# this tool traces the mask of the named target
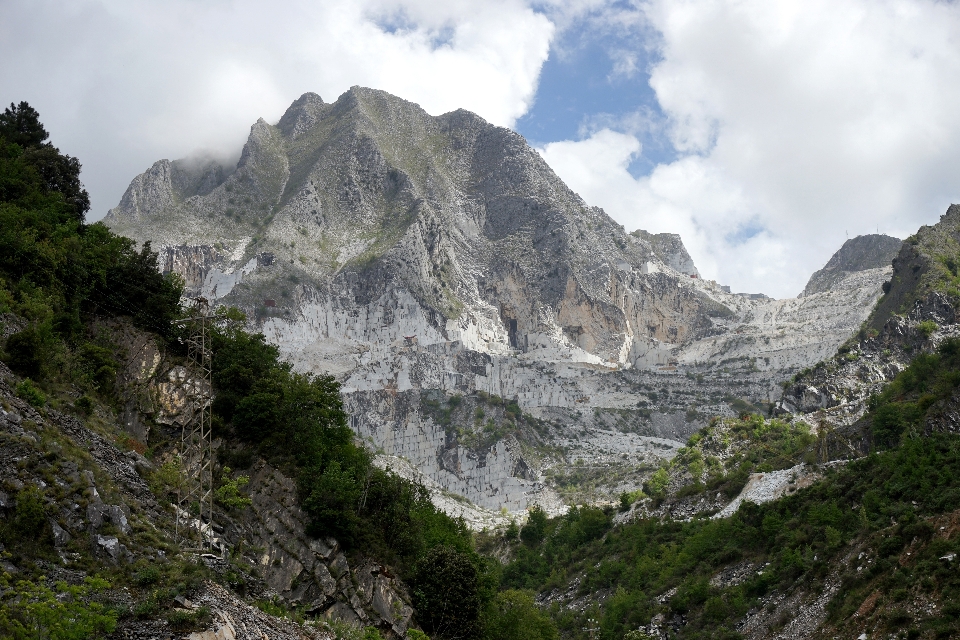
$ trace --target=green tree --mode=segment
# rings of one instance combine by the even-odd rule
[[[451,546],[440,546],[429,550],[418,564],[414,579],[414,604],[419,625],[432,637],[445,640],[463,640],[476,638],[480,635],[482,603],[481,576],[473,558]]]
[[[42,186],[47,192],[59,192],[78,221],[82,222],[90,207],[89,195],[80,180],[81,166],[79,160],[68,155],[61,154],[58,149],[49,144],[43,144],[38,146],[28,148],[24,150],[22,158],[29,165],[35,169],[41,181]]]
[[[220,486],[215,490],[215,500],[220,504],[229,509],[242,509],[252,504],[252,499],[242,494],[240,490],[249,483],[250,478],[246,475],[240,475],[236,478],[230,478],[231,468],[224,466],[221,472]]]
[[[543,541],[545,535],[547,519],[546,514],[540,506],[537,505],[529,510],[527,523],[523,527],[520,532],[520,537],[521,541],[528,545],[536,545]]]
[[[559,637],[557,627],[549,617],[538,609],[530,592],[515,590],[507,590],[497,594],[490,606],[487,615],[485,629],[485,637],[489,640],[555,640]]]
[[[651,495],[659,497],[662,496],[669,482],[669,477],[666,469],[661,467],[653,474],[645,484],[644,490]]]
[[[39,113],[23,100],[18,106],[13,103],[0,114],[0,135],[13,143],[23,147],[35,146],[44,142],[49,136],[39,119]]]

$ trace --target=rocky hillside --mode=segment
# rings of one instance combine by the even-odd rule
[[[218,358],[204,377],[188,347],[192,329],[185,327],[179,279],[160,273],[157,254],[84,219],[88,200],[78,180],[80,163],[53,148],[36,112],[24,101],[0,112],[0,373],[0,637],[21,639],[126,638],[233,638],[348,639],[416,636],[409,580],[434,547],[455,543],[454,560],[473,556],[466,527],[436,510],[423,489],[376,469],[349,429],[334,380],[292,374],[273,347],[241,330],[242,316],[222,312],[208,333]],[[207,411],[206,430],[214,433],[202,461],[188,453],[190,428],[198,423],[198,411]],[[416,610],[425,621],[444,617],[443,603],[434,606],[421,600]],[[207,478],[197,493],[188,493],[198,472]]]
[[[307,628],[282,615],[298,606],[317,615],[378,627],[389,637],[404,637],[413,612],[408,590],[374,559],[348,559],[335,539],[313,539],[305,533],[308,519],[299,508],[295,482],[262,460],[255,462],[246,477],[251,478],[248,505],[241,509],[216,505],[214,532],[205,526],[208,548],[204,555],[183,550],[198,546],[196,527],[177,535],[170,503],[175,495],[177,449],[181,424],[190,419],[191,372],[163,355],[149,335],[123,324],[101,325],[100,330],[133,358],[124,363],[119,382],[130,394],[132,406],[144,396],[156,403],[150,414],[140,414],[141,420],[157,424],[160,432],[152,435],[151,459],[144,457],[146,439],[136,437],[113,408],[68,396],[47,396],[0,364],[0,526],[7,541],[16,540],[22,526],[38,538],[3,550],[2,570],[9,581],[34,578],[40,572],[50,581],[82,586],[86,577],[105,574],[113,583],[87,595],[106,605],[118,638],[175,637],[175,633],[207,628],[236,634],[228,637],[334,638],[333,632],[322,625]],[[23,516],[34,502],[45,516],[30,530]],[[3,598],[18,597],[8,582]]]
[[[900,249],[903,242],[899,239],[880,234],[870,234],[849,239],[831,258],[824,267],[813,274],[800,296],[805,296],[835,289],[841,280],[853,273],[877,269],[886,269],[890,266]]]
[[[960,552],[960,338],[956,317],[958,297],[948,266],[960,257],[955,238],[960,207],[952,206],[937,225],[922,228],[902,249],[885,292],[896,295],[901,313],[888,313],[880,331],[866,324],[830,358],[800,373],[786,386],[775,418],[746,414],[736,419],[713,419],[646,480],[641,490],[622,494],[619,512],[582,509],[539,523],[534,518],[513,538],[504,535],[495,551],[507,560],[503,584],[537,590],[539,602],[553,613],[563,633],[580,638],[585,628],[609,637],[797,639],[816,638],[953,638],[960,632],[960,581],[956,568]],[[892,306],[886,297],[876,305],[875,318]]]
[[[702,280],[678,236],[628,232],[570,190],[520,136],[463,110],[436,116],[384,92],[355,87],[330,104],[309,93],[294,102],[278,123],[256,122],[235,170],[196,160],[160,161],[136,178],[105,221],[113,230],[161,249],[165,270],[183,275],[189,292],[240,307],[298,370],[330,373],[340,378],[353,429],[385,456],[382,465],[405,460],[440,494],[449,491],[489,510],[521,511],[536,501],[555,511],[566,501],[608,497],[623,488],[600,478],[625,475],[671,453],[712,414],[730,415],[775,401],[780,380],[830,355],[863,321],[887,275],[882,269],[850,272],[831,290],[785,301],[732,294],[718,283]],[[439,391],[442,403],[470,397],[449,421],[428,408]],[[571,474],[569,463],[577,460],[598,473]]]
[[[946,340],[960,335],[956,309],[960,294],[957,289],[957,239],[960,235],[960,206],[952,205],[936,225],[923,227],[904,242],[893,262],[893,271],[889,280],[883,286],[884,294],[877,303],[864,327],[840,348],[835,355],[798,374],[786,387],[778,406],[781,410],[804,415],[812,423],[822,420],[834,426],[850,427],[858,422],[867,410],[869,398],[877,394],[919,354],[932,353]],[[849,437],[857,439],[862,430],[858,427],[849,432]]]

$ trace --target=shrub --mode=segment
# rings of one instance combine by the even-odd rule
[[[47,363],[52,353],[54,340],[49,326],[45,324],[39,325],[33,324],[20,331],[9,336],[6,344],[7,362],[14,371],[22,375],[39,378],[43,375],[47,367]]]
[[[115,385],[119,364],[110,349],[87,342],[80,346],[75,352],[77,373],[84,382],[88,382],[101,393],[111,393]]]
[[[924,338],[928,338],[939,328],[936,322],[929,320],[920,322],[917,326],[917,329]]]
[[[48,532],[47,517],[42,492],[34,486],[19,491],[16,497],[16,505],[13,517],[7,526],[5,538],[9,541],[21,544],[34,544],[45,539]]]
[[[669,477],[666,469],[661,467],[644,483],[644,492],[656,497],[661,497],[664,493],[669,482]]]
[[[182,487],[185,480],[184,472],[180,464],[175,460],[169,460],[157,468],[150,476],[149,483],[151,490],[156,496],[160,497],[167,493],[171,493],[175,492]]]
[[[228,466],[222,469],[221,486],[216,489],[215,494],[215,500],[220,504],[230,509],[240,509],[250,505],[252,503],[252,499],[240,493],[240,489],[248,484],[250,479],[249,476],[241,475],[234,479],[229,477],[231,470]]]
[[[83,640],[105,637],[116,629],[117,613],[89,597],[111,586],[103,579],[86,577],[81,585],[70,586],[63,582],[57,582],[54,589],[28,581],[20,581],[11,586],[7,576],[0,573],[0,636],[20,640]]]
[[[137,586],[144,587],[155,584],[160,580],[161,576],[160,570],[154,566],[149,566],[135,573],[133,581]]]
[[[490,605],[486,621],[485,636],[491,640],[555,640],[559,637],[557,627],[549,617],[538,609],[530,592],[516,590],[507,590],[497,594]]]
[[[473,638],[480,635],[482,600],[480,584],[480,572],[472,557],[450,546],[440,546],[428,551],[418,564],[414,578],[414,603],[420,625],[433,637],[444,639]]]
[[[167,616],[167,621],[170,627],[176,631],[187,631],[191,629],[204,626],[210,619],[210,611],[208,607],[202,606],[193,611],[189,611],[181,609],[176,609],[170,612]]]
[[[93,400],[88,396],[83,394],[75,403],[75,408],[79,411],[85,416],[88,416],[93,413],[93,407],[94,409]]]
[[[333,633],[335,640],[382,640],[382,636],[376,628],[372,627],[362,627],[354,625],[338,619],[333,619],[325,624]],[[408,631],[408,640],[419,640],[420,637],[429,639],[426,635],[414,629]]]
[[[44,406],[46,399],[44,395],[28,377],[17,384],[15,391],[17,396],[29,403],[30,405],[38,408]]]

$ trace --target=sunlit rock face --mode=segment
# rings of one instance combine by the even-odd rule
[[[245,309],[253,328],[264,333],[299,370],[332,374],[340,378],[353,429],[378,452],[412,461],[433,487],[457,493],[486,508],[519,511],[536,502],[560,509],[550,476],[599,437],[607,444],[623,433],[621,459],[636,470],[674,450],[637,444],[636,437],[684,439],[714,413],[730,413],[734,398],[759,404],[790,373],[830,353],[868,314],[887,272],[854,272],[843,286],[786,302],[732,294],[701,277],[677,235],[628,232],[569,189],[520,135],[463,110],[432,117],[416,105],[380,91],[354,87],[330,105],[311,93],[295,101],[276,125],[255,122],[236,168],[229,172],[210,160],[162,160],[136,178],[105,221],[117,232],[153,244],[163,269],[183,276],[188,293]],[[458,424],[442,424],[425,410],[420,396],[425,392],[514,400],[521,415],[503,410],[491,431],[488,418],[461,416]],[[495,444],[469,445],[471,434],[486,429],[500,436]],[[637,473],[615,487],[598,484],[596,497],[640,481]]]

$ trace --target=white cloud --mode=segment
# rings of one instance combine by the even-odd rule
[[[93,198],[92,220],[100,217],[117,202],[131,178],[161,157],[180,157],[201,148],[223,153],[239,151],[251,125],[259,116],[275,122],[291,102],[305,91],[314,91],[330,102],[353,84],[382,89],[418,103],[433,115],[464,107],[495,123],[509,126],[528,109],[554,33],[554,24],[519,0],[363,0],[289,0],[267,4],[250,0],[171,0],[162,4],[145,0],[83,0],[73,3],[27,0],[0,2],[0,101],[28,101],[39,111],[54,143],[84,163],[83,179]]]
[[[880,231],[903,237],[936,220],[950,201],[960,200],[960,109],[960,47],[960,6],[926,0],[812,0],[771,2],[767,0],[654,0],[642,8],[647,20],[659,33],[660,61],[651,68],[651,85],[669,122],[668,133],[681,159],[656,167],[650,176],[633,180],[625,169],[639,145],[630,137],[603,130],[580,142],[547,145],[542,153],[572,187],[629,227],[681,233],[703,271],[742,290],[762,291],[781,296],[796,295],[811,272],[821,266],[846,236]],[[591,157],[590,163],[575,160],[577,156]]]

